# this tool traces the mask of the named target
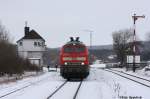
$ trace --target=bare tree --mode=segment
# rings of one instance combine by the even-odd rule
[[[28,70],[37,71],[40,69],[38,67],[32,64],[27,60],[25,60],[21,58],[17,55],[16,45],[15,45],[11,43],[10,44],[9,34],[8,32],[2,24],[0,24],[0,76],[4,74],[11,74],[9,75],[16,74],[21,74],[25,71],[30,71]]]
[[[142,55],[143,60],[149,61],[150,59],[150,49],[149,51],[150,47],[150,31],[146,33],[145,41],[147,41],[142,43],[144,43]]]
[[[146,41],[150,42],[150,32],[147,32],[146,35]]]
[[[6,30],[5,26],[2,25],[0,21],[0,41],[3,41],[8,42],[9,41],[8,30]]]
[[[121,65],[121,67],[124,63],[126,59],[126,54],[129,48],[129,42],[131,42],[133,37],[133,33],[131,29],[124,29],[126,30],[122,30],[116,31],[112,33],[113,41],[113,47],[115,52],[117,56],[118,61],[120,61]]]

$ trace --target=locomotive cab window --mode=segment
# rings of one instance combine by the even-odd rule
[[[85,51],[85,47],[81,46],[83,47],[80,46],[79,47],[75,47],[75,52],[84,52]]]
[[[66,46],[65,48],[64,46],[64,51],[65,53],[69,53],[78,52],[79,53],[80,52],[84,52],[85,51],[85,47],[83,46]]]
[[[64,46],[64,51],[65,53],[69,53],[74,52],[74,48],[69,46],[65,47]]]

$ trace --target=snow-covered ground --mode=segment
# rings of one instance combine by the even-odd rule
[[[90,73],[90,75],[84,80],[82,85],[77,96],[77,99],[150,99],[150,93],[149,95],[150,89],[150,88],[148,88],[139,84],[111,73],[103,70],[98,67],[102,67],[103,64],[95,64],[95,68],[91,68]],[[32,85],[24,89],[10,95],[2,98],[3,99],[45,99],[57,88],[62,84],[65,80],[60,76],[59,71],[53,71],[51,72],[46,72],[42,75],[34,77],[30,77],[16,82],[14,82],[7,84],[0,85],[0,96],[1,96],[13,90],[26,85],[33,83]],[[78,82],[69,82],[71,83],[63,87],[64,88],[54,95],[53,99],[70,99],[75,91],[73,91],[77,88],[74,86],[80,83]]]
[[[24,74],[22,75],[17,75],[15,74],[11,76],[9,75],[5,75],[1,77],[0,78],[0,84],[7,83],[21,79],[26,77],[33,76],[38,76],[36,75],[41,74],[41,72],[40,72],[37,74],[37,72],[24,72]]]

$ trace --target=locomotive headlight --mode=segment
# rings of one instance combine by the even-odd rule
[[[83,63],[82,61],[81,65],[85,65],[84,61]]]
[[[64,65],[67,65],[67,62],[65,62]]]

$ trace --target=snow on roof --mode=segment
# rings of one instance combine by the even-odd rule
[[[42,37],[34,30],[30,30],[32,31],[28,31],[30,32],[28,33],[23,37],[17,41],[17,42],[23,39],[43,39],[41,40],[46,41],[42,38],[44,37]]]

